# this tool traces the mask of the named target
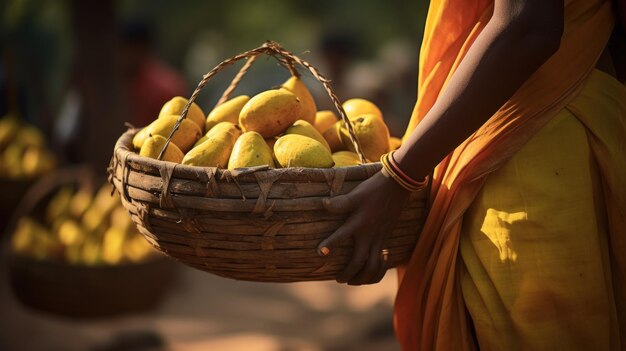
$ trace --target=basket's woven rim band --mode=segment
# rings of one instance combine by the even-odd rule
[[[344,110],[328,79],[323,76],[314,66],[281,47],[277,42],[269,41],[259,47],[234,56],[221,62],[204,76],[192,94],[167,139],[157,159],[161,160],[174,134],[178,130],[183,119],[185,119],[191,106],[201,91],[212,77],[226,67],[233,64],[241,59],[248,58],[247,62],[237,75],[220,100],[228,97],[236,87],[254,61],[256,56],[263,54],[273,57],[282,65],[289,69],[292,75],[298,76],[294,63],[296,63],[309,70],[314,77],[322,84],[339,113],[348,131],[349,137],[362,163],[367,162],[353,127]]]

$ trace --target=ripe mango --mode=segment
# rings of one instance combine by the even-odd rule
[[[294,134],[301,135],[315,139],[323,145],[330,151],[331,149],[328,143],[325,139],[309,122],[302,120],[298,120],[290,127],[285,131],[285,135],[290,134]]]
[[[283,83],[282,88],[286,89],[293,93],[297,96],[301,103],[302,107],[298,116],[298,120],[305,120],[311,124],[315,124],[315,116],[317,111],[317,107],[314,99],[306,86],[303,82],[299,77],[293,76]]]
[[[207,131],[207,133],[194,144],[194,148],[205,141],[211,136],[220,132],[224,131],[232,133],[238,138],[242,132],[240,127],[231,122],[224,121],[217,124],[214,127]]]
[[[273,157],[272,151],[266,143],[262,136],[256,132],[245,132],[237,140],[233,148],[228,164],[228,169],[243,168],[256,166],[267,165],[272,168],[275,167]]]
[[[58,190],[56,194],[49,201],[46,209],[46,213],[45,217],[48,222],[52,222],[57,218],[66,216],[68,214],[70,205],[74,192],[72,188],[68,186],[65,186]]]
[[[43,147],[45,143],[45,139],[42,133],[36,128],[29,125],[25,125],[19,129],[15,135],[15,140],[17,140],[24,145],[27,146]]]
[[[239,115],[243,107],[250,99],[250,97],[246,95],[241,95],[228,100],[221,104],[215,107],[208,115],[206,119],[205,126],[205,130],[207,133],[216,125],[221,122],[230,122],[234,124],[238,124]]]
[[[92,193],[89,189],[85,188],[81,188],[73,195],[68,208],[68,211],[71,216],[78,218],[80,218],[89,207],[92,202]]]
[[[342,139],[342,133],[347,133],[344,127],[344,121],[337,121],[334,125],[327,129],[323,134],[324,139],[326,140],[332,152],[344,151],[346,148],[343,143]]]
[[[382,120],[383,118],[382,112],[380,110],[375,104],[365,99],[358,98],[354,98],[346,101],[342,104],[348,118],[353,119],[365,114],[372,114],[378,117]]]
[[[315,119],[314,126],[320,133],[324,133],[324,132],[338,121],[336,114],[332,111],[328,110],[323,110],[316,113]]]
[[[359,156],[355,152],[349,151],[338,151],[340,152],[332,153],[332,157],[335,163],[334,167],[341,167],[359,165],[361,164]]]
[[[116,228],[125,232],[126,233],[131,233],[134,228],[134,224],[132,221],[130,213],[122,206],[117,206],[111,213],[110,217],[111,227]]]
[[[124,244],[123,247],[125,257],[132,262],[140,262],[145,260],[153,251],[152,246],[141,236],[137,235],[129,238]]]
[[[305,136],[294,134],[290,134],[280,137],[274,145],[274,153],[277,161],[281,167],[299,167],[322,168],[331,168],[334,164],[330,151],[317,140]]]
[[[166,138],[159,135],[153,135],[146,140],[142,146],[139,154],[142,156],[157,159],[164,146],[166,142]],[[172,142],[170,142],[166,151],[163,156],[162,160],[177,163],[181,163],[183,159],[184,155],[182,151]]]
[[[395,137],[390,137],[389,142],[389,150],[391,151],[396,150],[401,146],[402,142],[403,141],[399,138]]]
[[[185,97],[176,96],[164,104],[159,114],[158,118],[160,118],[171,115],[180,116],[184,108],[188,102],[188,99],[184,98]],[[188,112],[186,118],[187,119],[195,123],[200,129],[202,135],[205,125],[205,114],[199,106],[194,102],[190,107]]]
[[[140,130],[133,136],[132,144],[136,150],[140,150],[142,146],[145,141],[150,135],[150,128],[155,121],[154,121]]]
[[[383,120],[376,115],[368,114],[352,119],[351,118],[352,125],[363,152],[367,160],[371,162],[375,162],[379,160],[381,156],[389,151],[389,139],[390,135],[387,127]],[[351,151],[356,151],[346,132],[345,134],[341,134],[342,140],[346,148]]]
[[[301,110],[301,104],[296,95],[285,89],[279,89],[277,90],[271,90],[260,93],[249,100],[242,109],[239,118],[239,125],[246,131],[256,131],[265,138],[275,137],[283,132],[297,120]]]
[[[14,114],[10,114],[3,117],[0,121],[0,147],[9,144],[14,138],[16,133],[20,127],[20,121]]]
[[[104,232],[102,240],[102,251],[101,253],[103,261],[108,264],[113,265],[117,264],[121,262],[123,258],[123,249],[124,243],[126,236],[126,232],[114,227],[110,227]]]
[[[195,123],[185,118],[180,125],[179,129],[174,134],[171,141],[184,153],[190,150],[194,144],[202,135],[202,129]],[[160,117],[150,125],[149,134],[153,136],[158,135],[167,138],[173,129],[179,117],[175,115],[168,115]]]
[[[52,171],[55,167],[55,158],[52,153],[42,147],[38,146],[39,147],[28,147],[25,151],[22,157],[22,170],[25,177],[32,177]]]
[[[79,223],[72,219],[66,218],[58,225],[57,233],[59,241],[64,245],[69,246],[75,245],[79,245],[83,242],[87,235],[87,233],[84,229]]]
[[[231,132],[223,131],[210,136],[206,141],[190,150],[185,156],[182,161],[182,164],[193,166],[210,167],[217,167],[226,168],[234,145],[238,137]]]

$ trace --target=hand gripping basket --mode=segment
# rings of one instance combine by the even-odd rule
[[[351,254],[353,243],[347,242],[325,257],[319,256],[316,250],[317,245],[342,225],[347,215],[331,215],[323,208],[322,199],[347,193],[381,169],[381,163],[369,163],[357,166],[324,169],[318,168],[283,168],[271,169],[260,167],[232,170],[188,166],[139,156],[132,148],[132,137],[139,130],[131,129],[121,136],[116,145],[109,169],[110,179],[121,196],[123,204],[130,212],[141,233],[159,250],[185,264],[220,276],[243,280],[273,282],[286,282],[334,279],[347,263]],[[225,60],[204,76],[183,111],[174,130],[186,116],[189,107],[202,89],[213,76],[225,67],[243,59],[248,59],[219,101],[226,101],[250,66],[260,54],[272,56],[293,75],[297,75],[296,65],[304,67],[324,86],[347,127],[352,141],[360,157],[364,159],[354,132],[338,99],[327,80],[312,66],[273,42],[268,42],[261,46]],[[388,265],[393,267],[409,258],[414,247],[425,218],[427,189],[412,195],[401,214],[396,227],[386,238],[385,247],[389,250]]]

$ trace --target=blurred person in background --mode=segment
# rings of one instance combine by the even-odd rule
[[[401,148],[386,157],[385,170],[369,178],[348,194],[327,199],[324,206],[332,213],[351,213],[344,225],[318,246],[321,255],[330,253],[343,239],[352,238],[355,243],[353,258],[336,280],[353,285],[373,283],[385,276],[385,258],[394,248],[382,248],[384,236],[392,229],[407,197],[434,168],[428,218],[409,262],[399,269],[399,287],[395,307],[395,331],[403,350],[623,350],[626,345],[626,130],[626,89],[619,78],[626,62],[611,59],[623,56],[624,42],[607,45],[613,32],[623,30],[625,2],[606,0],[482,0],[478,1],[432,0],[430,6],[420,57],[418,98]]]
[[[163,104],[175,96],[181,96],[188,97],[189,91],[182,75],[157,56],[153,48],[153,31],[148,23],[136,20],[127,23],[123,26],[122,37],[122,66],[125,85],[127,92],[127,102],[130,113],[130,123],[138,127],[145,126],[157,117]]]
[[[360,45],[358,39],[355,35],[348,31],[340,29],[329,30],[321,34],[318,45],[319,58],[315,58],[315,62],[319,62],[318,68],[326,77],[332,81],[332,86],[337,96],[344,101],[352,97],[353,92],[349,86],[348,79],[348,75],[360,50]],[[335,107],[320,83],[314,83],[309,85],[317,103],[318,110],[330,110],[335,111]]]

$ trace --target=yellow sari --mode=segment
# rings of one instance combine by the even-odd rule
[[[411,260],[399,270],[400,283],[395,308],[396,334],[404,350],[430,350],[517,349],[621,349],[626,343],[626,158],[626,90],[615,79],[593,69],[611,33],[613,22],[610,1],[596,0],[566,0],[565,29],[560,48],[484,126],[455,150],[436,168],[433,182],[431,211]],[[432,0],[420,60],[419,94],[407,135],[428,111],[473,42],[491,16],[493,1]]]

